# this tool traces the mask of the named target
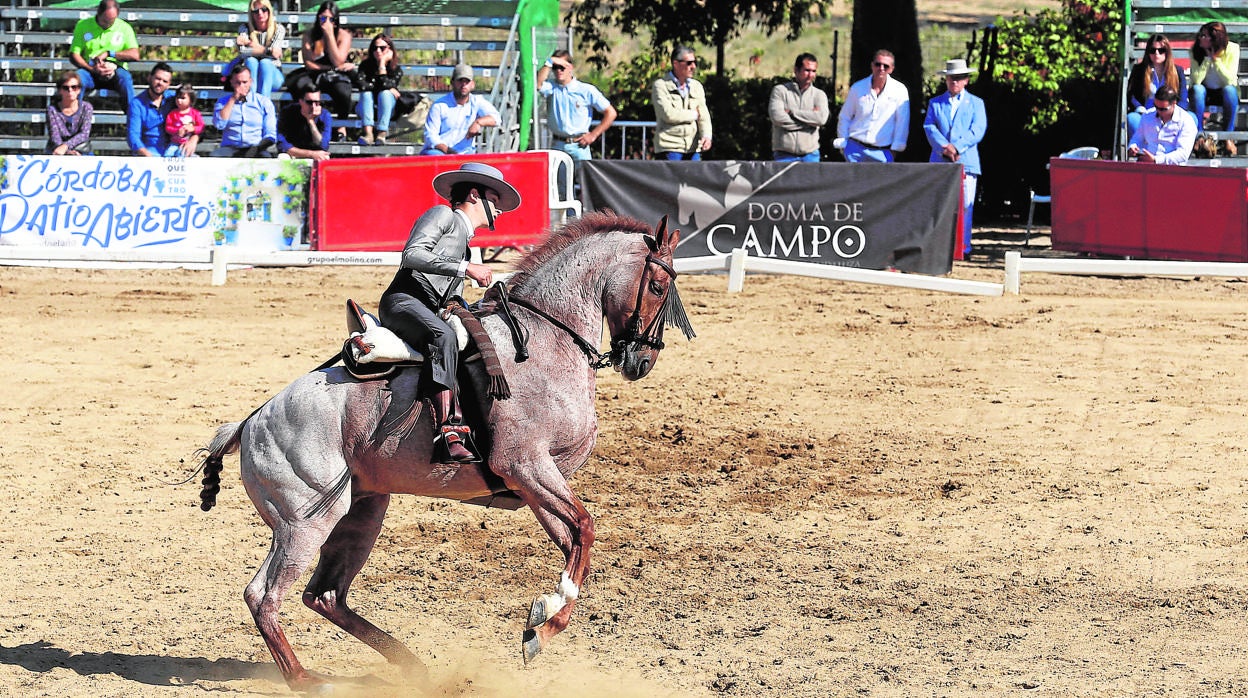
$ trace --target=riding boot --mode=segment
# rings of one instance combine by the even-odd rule
[[[438,425],[435,437],[435,458],[439,458],[439,462],[445,464],[472,462],[478,459],[465,445],[465,440],[470,436],[470,428],[463,424],[454,395],[453,390],[443,390],[434,395],[431,399],[435,420]],[[439,441],[442,448],[437,448]]]

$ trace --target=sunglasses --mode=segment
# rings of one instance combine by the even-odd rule
[[[385,51],[390,49],[389,45],[382,44],[380,45],[375,45],[371,47],[373,51]]]
[[[1168,53],[1168,50],[1162,47],[1155,47],[1147,50],[1146,52],[1152,54],[1164,54]]]
[[[299,100],[304,104],[311,106],[316,105],[320,105],[322,101],[318,100],[305,99]]]
[[[59,89],[63,91],[76,91],[81,90],[81,84],[68,84],[66,85],[60,85]]]
[[[261,8],[252,9],[250,13],[254,15],[265,14],[270,14],[270,10],[268,8],[260,7]]]
[[[552,64],[552,70],[556,72],[561,72],[567,69],[567,66],[560,64]]]
[[[692,59],[688,60],[679,60],[675,62],[686,65],[696,65],[697,63],[696,59]]]
[[[872,67],[882,68],[886,70],[891,70],[894,65],[876,61],[872,63]]]

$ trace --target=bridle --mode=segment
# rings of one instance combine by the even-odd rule
[[[524,307],[568,335],[587,357],[591,368],[597,370],[617,365],[623,361],[625,352],[636,351],[639,345],[661,350],[666,346],[662,340],[664,324],[673,324],[682,330],[689,339],[694,335],[675,285],[676,272],[672,266],[655,255],[658,243],[647,236],[646,241],[650,249],[642,269],[635,306],[620,336],[612,338],[611,351],[607,353],[599,353],[595,347],[566,324],[523,298],[510,297],[504,283],[496,284],[503,308],[510,303]],[[671,279],[662,307],[642,332],[640,313],[649,277],[653,275],[652,266],[656,266],[668,273]],[[522,361],[527,358],[527,350],[522,353],[518,349],[516,361]],[[518,338],[517,328],[513,327],[513,332]],[[518,341],[516,345],[521,346],[523,342]]]

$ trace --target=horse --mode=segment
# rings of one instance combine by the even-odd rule
[[[428,410],[416,409],[416,417],[400,427],[385,419],[392,394],[411,387],[419,372],[409,369],[388,380],[358,380],[339,366],[324,367],[300,377],[242,421],[221,426],[205,450],[202,506],[207,512],[215,502],[223,456],[238,451],[243,487],[273,535],[270,550],[243,594],[258,629],[289,687],[302,691],[326,681],[307,672],[293,652],[278,619],[285,594],[320,552],[320,559],[303,593],[302,602],[397,665],[417,665],[416,656],[398,640],[348,607],[347,592],[375,546],[392,494],[401,493],[479,502],[503,491],[514,492],[565,556],[565,565],[553,592],[534,598],[520,645],[527,665],[568,622],[589,571],[595,521],[569,485],[569,477],[586,463],[596,441],[595,370],[611,366],[630,382],[647,376],[663,347],[663,326],[677,327],[691,340],[694,335],[676,289],[672,256],[680,231],[667,232],[666,217],[654,230],[637,220],[605,212],[589,214],[551,234],[547,241],[520,261],[508,289],[490,288],[483,300],[482,326],[492,339],[510,391],[509,399],[490,399],[485,387],[489,380],[480,364],[465,363],[465,401],[481,419],[482,463],[447,465],[431,463],[434,428]],[[599,354],[604,321],[611,338],[611,352]],[[528,343],[518,340],[508,325],[516,325]],[[526,346],[533,357],[520,362]]]

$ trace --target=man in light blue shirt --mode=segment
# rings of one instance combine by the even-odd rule
[[[471,92],[475,85],[473,68],[465,64],[457,64],[452,73],[452,92],[434,102],[426,118],[425,133],[425,144],[421,155],[470,154],[477,152],[475,138],[486,127],[498,125],[500,116],[498,110],[486,99]]]
[[[561,49],[554,52],[551,57],[538,72],[539,94],[548,100],[547,125],[552,134],[553,148],[567,152],[575,161],[591,160],[590,146],[610,127],[617,115],[617,111],[596,86],[577,80],[574,75],[574,66],[568,51]],[[599,125],[591,129],[593,110],[603,114]]]
[[[214,109],[213,126],[222,132],[221,145],[210,154],[214,157],[273,157],[268,150],[276,141],[276,115],[274,106],[269,98],[257,92],[253,94],[251,88],[252,76],[245,64],[240,63],[231,71],[229,82],[232,91],[218,100]]]

